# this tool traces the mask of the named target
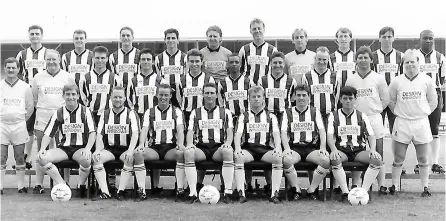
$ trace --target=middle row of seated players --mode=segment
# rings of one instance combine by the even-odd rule
[[[186,178],[190,188],[188,202],[193,203],[198,201],[196,188],[197,176],[195,162],[206,160],[223,161],[222,173],[225,186],[224,202],[229,203],[231,199],[232,188],[232,179],[235,175],[237,191],[240,203],[246,202],[244,191],[244,164],[253,161],[264,161],[272,164],[272,190],[270,202],[279,203],[278,193],[283,171],[290,181],[293,199],[299,199],[301,194],[297,184],[297,177],[293,164],[305,159],[318,165],[308,192],[312,200],[317,198],[314,191],[325,176],[330,166],[343,191],[342,199],[346,199],[348,191],[345,175],[341,162],[353,160],[371,164],[366,172],[362,187],[368,189],[377,175],[382,164],[381,156],[376,151],[374,133],[366,115],[354,109],[357,92],[354,88],[347,86],[340,90],[341,102],[344,106],[330,115],[328,122],[327,136],[321,115],[317,109],[309,105],[310,90],[306,85],[296,86],[295,93],[297,99],[296,106],[287,109],[280,119],[266,109],[265,90],[260,86],[252,86],[248,91],[249,108],[234,120],[231,111],[217,105],[217,86],[213,83],[206,83],[202,88],[204,99],[204,106],[191,111],[189,122],[183,120],[183,113],[177,108],[171,105],[172,90],[168,84],[160,84],[157,88],[158,105],[146,111],[143,117],[143,128],[141,132],[138,117],[135,111],[125,107],[125,88],[118,86],[113,88],[111,95],[112,106],[101,115],[96,131],[91,111],[77,102],[80,94],[76,85],[68,85],[63,88],[63,95],[66,105],[55,112],[51,118],[45,130],[38,162],[57,183],[65,182],[53,163],[68,159],[75,159],[80,165],[79,185],[84,185],[91,167],[91,162],[102,193],[100,197],[104,199],[111,198],[106,185],[106,177],[103,163],[118,159],[124,162],[117,196],[118,200],[123,200],[123,192],[133,171],[140,187],[138,200],[146,200],[145,187],[146,170],[143,161],[161,159],[176,161],[177,198],[182,200],[184,195],[183,185]],[[46,150],[50,139],[58,132],[62,134],[59,148]],[[145,146],[147,138],[153,140],[150,146]],[[330,158],[326,148],[326,140],[331,151]],[[185,143],[183,128],[187,128],[187,135]],[[366,151],[367,138],[371,151]],[[96,150],[90,154],[95,142]]]

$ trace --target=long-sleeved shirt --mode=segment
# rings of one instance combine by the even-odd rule
[[[0,118],[2,124],[14,124],[18,123],[23,122],[30,117],[33,112],[34,108],[34,104],[33,97],[31,89],[28,84],[18,78],[14,83],[10,83],[5,80],[0,82],[0,100],[1,98],[0,107]]]

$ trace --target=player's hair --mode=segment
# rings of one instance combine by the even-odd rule
[[[392,34],[392,36],[394,36],[394,32],[395,32],[393,28],[388,26],[386,26],[382,28],[379,32],[379,37],[380,37],[386,33],[389,32],[393,33]]]
[[[357,93],[357,92],[356,88],[349,86],[343,86],[345,87],[341,88],[340,93],[340,97],[341,99],[343,95],[352,96],[354,96],[356,99]]]
[[[61,55],[60,54],[57,50],[53,49],[47,49],[45,53],[45,59],[47,55],[52,52],[56,53],[59,59],[61,59]]]
[[[87,38],[87,36],[86,31],[81,29],[78,29],[74,31],[73,35],[76,34],[84,34],[85,38]]]
[[[285,62],[285,56],[283,52],[277,51],[278,52],[274,52],[270,57],[270,61],[271,60],[274,58],[279,57],[283,59]]]
[[[248,97],[250,97],[252,93],[256,93],[261,92],[262,95],[265,96],[265,93],[264,88],[258,85],[256,85],[252,86],[249,90],[248,88]]]
[[[119,33],[122,34],[120,33],[124,30],[129,30],[130,31],[132,36],[134,36],[134,32],[133,29],[127,26],[126,26],[122,28],[121,28]]]
[[[433,35],[433,31],[432,31],[428,29],[425,29],[427,30],[422,30],[424,31],[420,32],[420,37],[421,39],[421,35],[424,33],[432,33]]]
[[[74,84],[69,84],[71,85],[64,85],[63,89],[62,90],[63,93],[62,93],[64,96],[65,92],[72,90],[75,90],[79,96],[80,92],[78,86]]]
[[[167,34],[174,33],[176,36],[178,40],[179,38],[179,34],[178,30],[173,28],[170,28],[166,30],[165,29],[164,34],[166,39]]]
[[[169,89],[170,94],[172,93],[172,89],[170,85],[165,83],[162,83],[158,85],[156,92],[158,94],[160,89]]]
[[[316,55],[318,51],[319,52],[325,53],[325,52],[329,54],[329,49],[328,48],[324,46],[321,46],[317,48],[316,51]]]
[[[261,19],[257,18],[255,18],[251,20],[250,23],[250,29],[254,23],[262,24],[263,28],[265,28],[265,24],[264,23]]]
[[[342,27],[338,29],[335,35],[336,39],[338,37],[338,33],[348,33],[351,39],[352,37],[352,32],[351,30],[347,28]]]
[[[16,63],[17,68],[20,68],[20,64],[18,60],[17,59],[13,57],[10,57],[6,59],[4,63],[5,63],[5,68],[6,66],[6,64],[11,63]]]
[[[204,84],[203,87],[203,92],[204,94],[204,89],[208,87],[215,88],[216,94],[218,90],[218,89],[216,84],[212,82],[208,82]]]
[[[361,46],[357,51],[355,54],[355,60],[357,60],[358,56],[361,54],[368,54],[371,60],[372,59],[373,59],[372,55],[373,56],[371,49],[369,48],[371,47],[365,46]]]
[[[97,46],[93,48],[92,52],[95,53],[106,53],[108,57],[109,52],[107,48],[103,46]]]
[[[212,26],[211,26],[207,29],[206,34],[207,35],[210,31],[214,31],[220,34],[220,37],[222,37],[222,31],[220,27],[215,25],[214,25]]]
[[[302,85],[297,85],[294,90],[294,94],[296,94],[297,91],[303,91],[307,92],[307,95],[311,95],[311,91],[309,87],[305,84],[300,84]]]
[[[43,35],[43,28],[41,26],[37,25],[33,25],[28,28],[28,32],[31,30],[35,29],[39,29],[40,30],[42,35]]]
[[[138,60],[140,59],[141,55],[146,54],[151,54],[153,63],[155,61],[153,61],[155,57],[154,54],[151,49],[147,48],[143,48],[140,52],[139,55]]]
[[[228,57],[228,61],[229,59],[229,57],[239,57],[241,59],[238,53],[235,52],[231,53]]]
[[[418,62],[419,60],[419,56],[415,49],[407,49],[404,53],[403,57],[402,58],[402,62],[403,64],[406,59],[406,57],[411,56],[415,56]]]
[[[119,90],[124,92],[124,94],[126,89],[122,86],[117,86],[113,87],[112,93],[114,91],[118,91]]]
[[[194,49],[189,50],[187,53],[187,60],[189,60],[189,57],[192,56],[199,56],[202,62],[203,60],[203,55],[199,50],[194,48]]]
[[[304,29],[302,28],[298,28],[294,30],[292,34],[292,39],[294,39],[294,35],[298,32],[303,32],[305,37],[308,38],[307,33],[308,32]]]

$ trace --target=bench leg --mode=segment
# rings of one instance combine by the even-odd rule
[[[333,186],[334,188],[334,182],[333,184],[334,180],[334,177],[331,171],[330,172],[330,200],[333,200],[334,196],[332,195],[334,195],[334,191]]]
[[[323,202],[325,202],[327,197],[326,192],[326,177],[327,179],[326,175],[323,179],[323,189],[322,187],[323,191]]]
[[[285,175],[285,200],[288,201],[288,181]]]

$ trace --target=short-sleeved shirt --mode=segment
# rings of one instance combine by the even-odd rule
[[[238,55],[242,58],[241,69],[251,81],[255,84],[257,84],[261,77],[265,76],[268,72],[269,66],[269,57],[275,52],[277,52],[277,48],[270,44],[265,42],[260,45],[256,45],[252,42],[241,47]]]
[[[34,104],[33,97],[31,89],[28,84],[18,78],[14,83],[10,84],[6,79],[0,82],[0,118],[2,124],[16,124],[25,121],[31,115],[34,110]]]
[[[232,115],[230,111],[222,107],[216,106],[210,110],[206,109],[204,106],[194,110],[191,114],[189,123],[188,130],[192,131],[197,134],[198,142],[201,143],[224,143],[226,138],[226,132],[228,128],[233,128]]]
[[[131,139],[133,133],[139,133],[139,123],[136,112],[126,107],[124,107],[123,110],[116,114],[112,109],[107,109],[104,113],[100,118],[97,131],[103,136],[105,145],[108,146],[127,146],[127,148],[130,143]]]
[[[328,121],[327,136],[335,136],[335,144],[337,147],[340,146],[348,148],[352,148],[356,147],[365,148],[368,136],[373,136],[374,132],[368,119],[367,115],[357,110],[354,110],[349,114],[346,113],[341,109],[336,110],[330,114]]]
[[[237,132],[245,136],[245,143],[265,145],[263,146],[269,146],[272,134],[275,132],[280,132],[277,119],[275,115],[264,109],[263,109],[258,113],[254,113],[252,110],[244,112],[238,119],[238,124]]]
[[[180,109],[171,105],[167,108],[165,110],[161,110],[158,105],[146,111],[144,115],[143,127],[148,127],[150,135],[149,135],[154,141],[154,145],[163,144],[175,144],[177,141],[176,134],[179,127],[183,127],[184,123],[183,119],[183,115]]]
[[[283,116],[281,127],[281,131],[286,132],[290,138],[289,142],[292,143],[308,144],[310,143],[315,144],[320,140],[319,129],[325,130],[321,115],[319,111],[315,107],[307,106],[307,108],[301,112],[296,107],[288,108]]]
[[[216,50],[212,49],[207,46],[203,48],[199,51],[201,51],[203,55],[204,65],[204,72],[208,74],[213,77],[217,82],[227,77],[226,63],[227,63],[229,55],[231,54],[231,51],[226,48],[222,46],[219,46]]]

